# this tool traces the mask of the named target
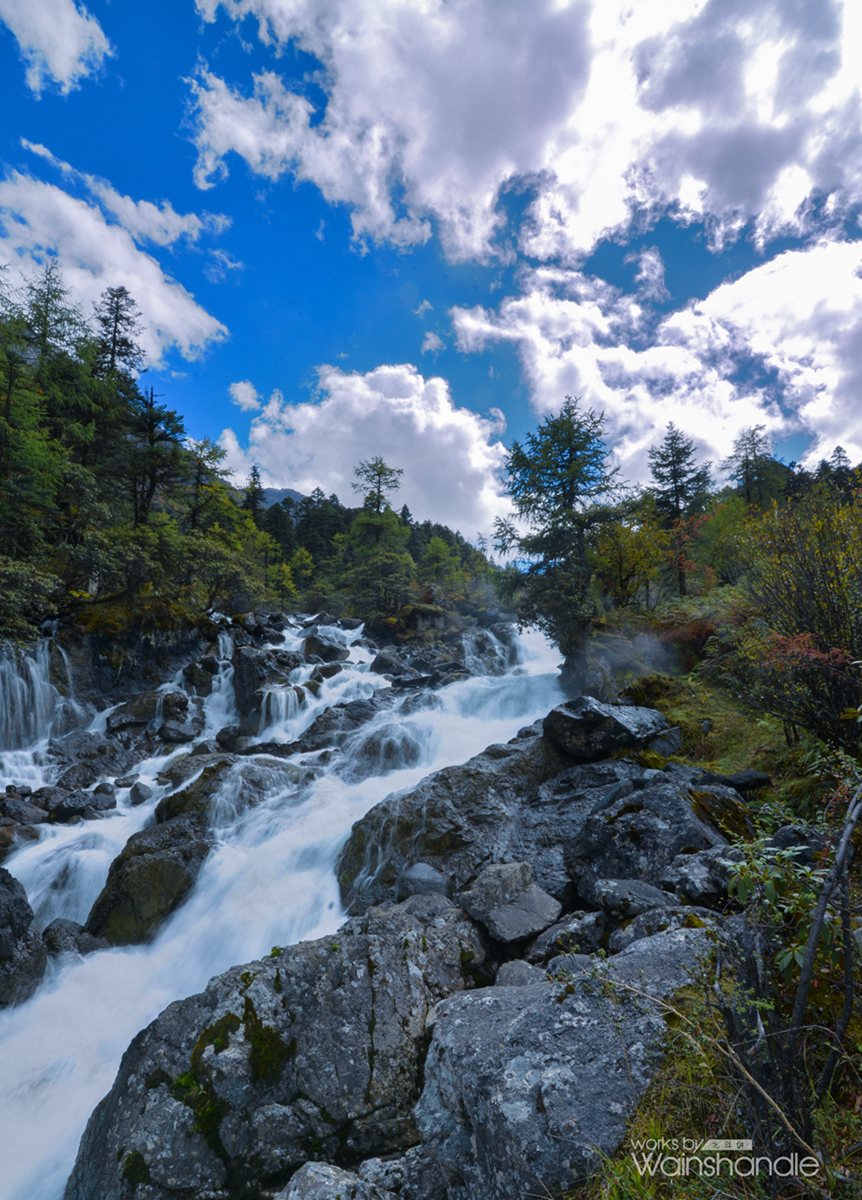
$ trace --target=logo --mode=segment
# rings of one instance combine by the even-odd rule
[[[819,1172],[821,1164],[815,1157],[794,1153],[781,1156],[753,1155],[753,1142],[749,1139],[710,1139],[663,1137],[659,1139],[642,1139],[633,1141],[632,1160],[640,1176],[727,1178],[751,1178],[763,1175],[781,1178],[811,1178]]]

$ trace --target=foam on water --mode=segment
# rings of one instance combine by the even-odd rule
[[[412,786],[434,769],[463,761],[493,742],[504,741],[559,701],[556,654],[539,635],[528,635],[519,640],[520,665],[507,673],[469,678],[440,690],[431,707],[401,715],[396,707],[378,714],[359,738],[388,746],[378,760],[360,750],[334,756],[330,769],[311,781],[289,761],[262,757],[245,759],[230,771],[210,809],[216,840],[187,903],[166,922],[150,945],[54,959],[39,990],[25,1005],[0,1013],[0,1195],[1,1200],[59,1200],[88,1116],[113,1082],[121,1056],[132,1037],[173,1000],[201,990],[213,975],[287,944],[333,932],[344,919],[332,867],[353,822],[391,792]],[[42,926],[57,915],[83,922],[106,877],[108,867],[129,836],[148,821],[159,798],[171,789],[156,782],[172,756],[140,762],[134,771],[157,789],[148,804],[134,809],[121,791],[117,811],[103,821],[42,829],[40,840],[17,851],[4,865],[24,883]],[[361,634],[337,631],[352,659],[303,705],[270,704],[271,724],[260,732],[261,741],[293,741],[327,705],[371,695],[388,682],[367,672],[371,653],[354,643]],[[231,641],[225,633],[219,647],[220,669],[205,705],[205,738],[236,719],[231,682]],[[35,762],[48,736],[41,728],[31,747],[18,753]],[[310,669],[300,666],[290,679],[291,688],[307,681]],[[287,629],[284,647],[298,647],[300,633]],[[24,763],[10,763],[7,778]]]

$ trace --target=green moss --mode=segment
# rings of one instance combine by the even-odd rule
[[[191,1056],[191,1065],[194,1076],[199,1078],[203,1073],[203,1053],[211,1044],[218,1055],[230,1045],[230,1036],[240,1028],[241,1021],[234,1013],[227,1013],[214,1024],[204,1030],[197,1042]]]
[[[122,1179],[135,1185],[152,1183],[149,1169],[141,1153],[136,1150],[127,1155],[124,1161],[122,1171]]]
[[[275,946],[277,947],[273,947],[270,953],[270,957],[275,958],[281,956],[283,952],[282,948]]]
[[[272,1083],[278,1079],[288,1059],[295,1055],[285,1043],[274,1028],[265,1024],[258,1016],[251,1000],[246,998],[243,1016],[244,1038],[251,1047],[249,1062],[252,1080],[258,1083]]]

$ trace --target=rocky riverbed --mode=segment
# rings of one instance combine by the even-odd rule
[[[358,623],[261,613],[218,626],[197,641],[140,651],[127,678],[106,672],[99,645],[45,646],[36,665],[6,669],[4,793],[0,806],[0,1055],[8,1082],[0,1087],[0,1120],[23,1139],[7,1166],[7,1196],[41,1200],[233,1200],[238,1196],[292,1200],[516,1200],[573,1186],[620,1144],[627,1120],[660,1063],[664,1028],[658,1001],[682,987],[723,937],[732,836],[749,828],[746,796],[763,778],[717,779],[670,760],[681,739],[655,710],[561,695],[551,659],[521,642],[512,624],[492,619],[436,643],[396,648],[372,643]],[[29,1123],[38,1114],[56,1122],[54,1146],[43,1156]],[[43,715],[28,726],[21,713],[27,698]]]

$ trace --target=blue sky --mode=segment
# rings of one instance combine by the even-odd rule
[[[152,0],[134,5],[102,0],[0,0],[0,260],[24,278],[53,253],[85,311],[107,285],[126,284],[142,309],[151,385],[184,415],[190,436],[220,438],[239,480],[257,460],[268,484],[347,493],[355,462],[377,453],[405,470],[403,496],[415,514],[445,520],[473,538],[504,506],[499,483],[507,446],[572,393],[606,412],[609,441],[627,477],[644,479],[647,449],[673,420],[717,463],[743,428],[764,423],[784,457],[815,461],[841,443],[855,462],[862,457],[862,246],[858,216],[862,205],[862,17],[852,0],[644,0],[636,6],[601,0]]]

